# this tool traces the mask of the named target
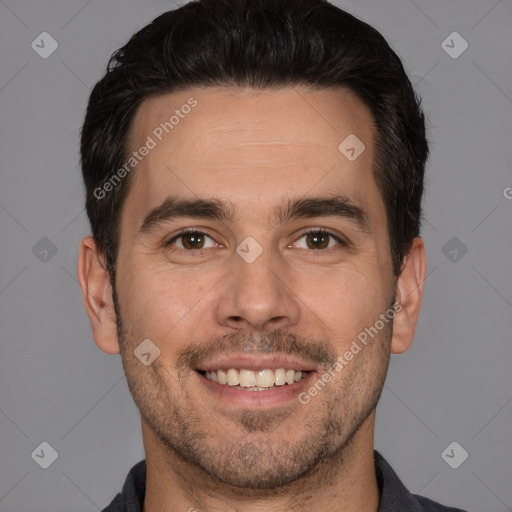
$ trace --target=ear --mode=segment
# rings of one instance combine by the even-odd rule
[[[391,346],[391,352],[394,354],[399,354],[408,350],[412,343],[417,322],[421,306],[427,265],[425,250],[425,246],[422,238],[418,237],[413,239],[413,243],[409,252],[404,259],[399,277],[397,279],[396,310],[393,325],[393,334]]]
[[[95,342],[100,349],[109,354],[116,354],[120,352],[117,336],[117,331],[110,280],[103,257],[99,253],[93,237],[89,236],[83,238],[80,244],[77,273],[81,288],[85,308],[91,324],[92,332]]]

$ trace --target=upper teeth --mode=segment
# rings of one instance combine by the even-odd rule
[[[266,369],[258,371],[254,371],[243,369],[230,369],[228,370],[206,371],[206,377],[212,381],[231,386],[252,387],[259,387],[268,388],[277,385],[291,384],[302,379],[304,375],[302,371],[279,369],[274,370]]]

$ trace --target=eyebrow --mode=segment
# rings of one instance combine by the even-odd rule
[[[273,219],[276,224],[281,224],[287,221],[301,218],[330,217],[349,220],[357,229],[368,235],[373,234],[367,212],[344,196],[334,195],[326,197],[308,197],[292,199],[288,199],[285,204],[276,208],[273,213]],[[217,220],[229,222],[235,221],[237,210],[233,204],[216,199],[196,198],[192,199],[175,197],[167,197],[160,205],[152,209],[145,217],[138,231],[139,235],[146,235],[165,223],[177,218],[187,218]]]

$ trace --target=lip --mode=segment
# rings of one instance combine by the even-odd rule
[[[223,370],[226,371],[230,369],[245,369],[255,371],[259,371],[267,369],[275,370],[280,369],[308,372],[312,372],[318,370],[314,364],[303,361],[295,357],[275,354],[261,355],[246,355],[224,356],[221,358],[213,359],[202,363],[194,370],[209,371]]]
[[[297,395],[309,387],[315,376],[317,371],[312,371],[306,374],[301,380],[290,385],[286,384],[272,388],[267,391],[248,391],[232,386],[220,384],[207,378],[197,370],[193,372],[198,378],[201,384],[217,399],[225,403],[231,404],[238,407],[263,408],[271,406],[280,406],[293,401],[298,402]]]

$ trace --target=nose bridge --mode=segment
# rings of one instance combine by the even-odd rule
[[[248,327],[258,330],[272,329],[294,324],[298,322],[300,310],[296,298],[286,284],[285,265],[281,265],[278,257],[274,257],[270,247],[264,247],[252,237],[246,237],[238,246],[232,260],[232,271],[226,276],[225,287],[217,305],[217,320],[221,324],[237,328]]]

